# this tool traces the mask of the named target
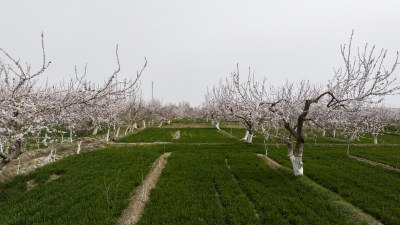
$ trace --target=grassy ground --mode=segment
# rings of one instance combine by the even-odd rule
[[[131,135],[121,139],[117,142],[123,142],[127,143],[132,142],[163,142],[186,143],[235,143],[236,141],[221,134],[217,132],[216,128],[148,128],[137,134]],[[174,133],[180,130],[180,137],[178,140],[174,140],[173,137]]]
[[[183,151],[174,152],[169,161],[156,188],[151,193],[151,201],[147,206],[143,216],[139,224],[243,224],[260,224],[255,215],[245,196],[241,193],[238,187],[232,179],[228,169],[225,164],[224,157],[219,150],[206,147],[202,149],[193,149],[189,148]]]
[[[180,224],[183,220],[187,224],[356,224],[360,221],[353,220],[342,212],[339,206],[332,201],[327,201],[327,196],[314,191],[309,187],[303,185],[301,180],[286,172],[277,172],[272,169],[254,154],[254,148],[247,146],[233,146],[230,150],[216,146],[192,146],[184,150],[174,152],[162,174],[159,184],[151,193],[151,201],[146,207],[144,214],[139,224]],[[225,163],[226,158],[231,169]]]
[[[235,175],[238,179],[240,185],[254,203],[259,213],[262,224],[358,224],[362,222],[347,215],[341,210],[340,205],[334,202],[339,199],[332,194],[322,191],[318,188],[305,184],[308,182],[306,177],[297,178],[284,170],[275,171],[266,164],[258,157],[253,154],[239,154],[234,152],[228,154],[229,161],[232,169]]]
[[[245,136],[246,132],[246,129],[242,128],[228,128],[224,127],[226,128],[221,128],[221,129],[230,134],[240,139],[241,139]],[[253,143],[264,143],[264,138],[261,134],[255,133],[255,137],[252,138]]]
[[[400,136],[394,135],[378,135],[378,140],[377,138],[378,144],[400,144]],[[362,138],[359,140],[354,141],[354,143],[373,144],[374,144],[374,140],[372,134],[364,134]]]
[[[68,157],[40,168],[26,175],[19,176],[5,183],[0,183],[0,224],[115,224],[123,209],[127,206],[130,194],[141,182],[142,173],[146,175],[152,162],[164,152],[173,152],[156,187],[151,193],[151,199],[147,206],[139,224],[342,224],[356,224],[361,223],[358,217],[345,210],[339,202],[345,200],[386,224],[400,224],[400,196],[399,173],[351,159],[346,156],[346,145],[324,146],[312,146],[313,142],[310,138],[304,152],[305,177],[297,178],[292,175],[290,163],[286,156],[287,148],[283,145],[270,144],[268,155],[285,167],[276,171],[263,162],[255,153],[266,153],[261,135],[255,136],[253,145],[243,143],[218,133],[215,128],[148,128],[136,134],[120,139],[119,142],[172,142],[174,144],[151,146],[114,147]],[[398,151],[398,146],[380,146],[352,146],[349,153],[393,165],[393,157]],[[233,128],[232,135],[242,138],[246,130]],[[181,133],[180,139],[173,141],[172,136],[179,129]],[[104,191],[110,184],[109,201]],[[326,143],[334,144],[334,140],[327,138]],[[197,145],[197,143],[214,143],[209,145]],[[61,176],[54,180],[50,179],[55,175]],[[230,129],[223,128],[230,134]]]
[[[144,151],[139,148],[134,149],[126,148],[110,148],[71,156],[36,170],[26,175],[21,175],[6,183],[0,183],[0,209],[1,215],[0,224],[115,224],[123,209],[127,206],[129,194],[141,181],[142,172],[146,174],[154,160],[163,153],[161,149]],[[61,176],[53,181],[49,178],[56,175]],[[104,192],[110,186],[109,193]]]
[[[306,137],[306,143],[311,144],[343,144],[347,143],[344,140],[340,139],[330,138],[332,137],[312,136],[310,135]],[[238,128],[222,127],[221,129],[230,134],[240,139],[241,139],[245,136],[246,130],[245,128]],[[253,143],[258,144],[263,144],[264,142],[264,137],[261,133],[255,132],[255,137],[253,137]],[[269,137],[269,143],[271,144],[280,143],[281,145],[282,141],[278,138],[273,138]]]
[[[187,124],[198,123],[209,123],[204,119],[194,119],[188,118],[184,117],[186,118],[176,119],[171,122],[174,123],[183,123]]]
[[[310,178],[319,184],[336,193],[344,199],[386,224],[400,224],[400,209],[399,205],[400,195],[400,184],[396,181],[400,179],[400,173],[364,163],[347,157],[346,152],[346,147],[310,147],[306,147],[303,157],[304,165],[304,173]],[[286,156],[286,152],[279,150],[270,150],[269,155],[278,162],[290,168],[292,166]],[[368,149],[369,147],[363,145],[363,148]]]
[[[396,168],[400,168],[400,146],[373,146],[369,147],[361,146],[351,146],[350,149],[350,154],[356,156],[360,157],[385,164]]]

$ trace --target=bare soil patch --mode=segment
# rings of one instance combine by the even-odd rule
[[[178,140],[180,137],[180,133],[181,133],[179,129],[178,131],[177,131],[173,134],[173,138],[174,140]]]
[[[49,178],[47,182],[50,182],[59,178],[61,175],[56,174],[52,174]]]
[[[140,219],[145,207],[146,202],[150,201],[150,191],[155,187],[163,169],[167,162],[167,158],[171,155],[171,151],[160,156],[152,165],[152,167],[140,186],[136,187],[134,191],[134,195],[131,198],[129,206],[125,209],[120,218],[118,222],[119,225],[129,225],[137,223]]]
[[[29,173],[29,172],[34,170],[47,164],[69,156],[75,154],[77,147],[76,143],[66,143],[60,147],[57,147],[57,152],[55,158],[51,156],[51,161],[46,159],[51,152],[51,148],[41,149],[29,151],[24,152],[19,159],[14,160],[6,165],[0,173],[0,182],[8,180],[14,177],[19,174]],[[82,143],[81,152],[87,152],[106,147],[108,145],[101,141],[93,139],[95,140],[86,140]]]
[[[34,180],[31,180],[27,181],[27,191],[29,191],[35,187],[37,186],[37,185]]]

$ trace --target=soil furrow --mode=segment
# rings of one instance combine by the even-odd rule
[[[129,206],[123,212],[121,217],[118,222],[119,225],[129,225],[137,223],[140,219],[145,207],[146,203],[150,198],[150,191],[155,187],[163,169],[167,162],[167,158],[171,155],[171,151],[162,155],[152,164],[152,168],[143,181],[141,185],[135,188],[134,194],[131,198]]]
[[[248,201],[252,208],[257,219],[258,217],[259,219],[259,215],[255,207],[255,204],[254,203],[249,197],[243,190],[240,186],[239,183],[234,175],[231,171],[231,168],[228,162],[228,159],[225,159],[226,166],[227,166],[230,172],[232,178],[237,185],[242,194],[248,199]]]

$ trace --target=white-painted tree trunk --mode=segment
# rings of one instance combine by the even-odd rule
[[[301,176],[303,175],[303,171],[302,152],[302,145],[298,146],[299,150],[298,148],[297,151],[300,152],[300,154],[296,156],[293,153],[293,146],[290,142],[286,141],[285,141],[288,145],[288,157],[292,164],[295,177],[296,176]]]
[[[378,137],[378,134],[377,133],[373,133],[374,143],[374,144],[378,144],[378,139],[377,141]]]
[[[168,120],[167,123],[167,125],[171,124],[171,120]]]
[[[45,136],[45,138],[43,140],[43,144],[46,146],[48,146],[47,142],[48,136],[46,131]]]
[[[70,138],[70,143],[74,142],[73,141],[72,133],[73,134],[72,129],[71,128],[70,131],[70,135],[69,140]]]
[[[252,143],[253,136],[254,135],[249,133],[247,139],[247,143]]]
[[[110,127],[108,127],[106,137],[106,141],[108,142],[109,141],[110,133]]]
[[[92,135],[97,135],[98,129],[99,131],[99,126],[96,126],[93,131]]]
[[[322,136],[325,136],[326,135],[326,131],[324,130],[323,129]]]
[[[61,145],[63,145],[63,139],[64,133],[61,133]]]
[[[296,156],[296,158],[293,154],[289,156],[288,156],[292,164],[295,177],[296,176],[302,176],[303,174],[303,168],[302,157],[300,156]]]
[[[264,139],[265,153],[266,157],[268,154],[268,146],[266,142],[266,139]],[[268,138],[267,141],[268,143]]]
[[[20,159],[18,157],[18,167],[17,174],[21,173],[20,172]]]
[[[160,127],[163,125],[163,122],[160,122],[160,125],[157,126]]]
[[[116,137],[118,138],[119,137],[120,127],[119,125],[116,133]]]
[[[146,123],[143,119],[143,128],[146,128]]]
[[[336,137],[336,129],[334,129],[333,132],[333,137]]]
[[[211,121],[212,125],[215,125],[215,121],[213,120]]]
[[[127,135],[128,131],[130,131],[130,126],[128,126],[125,131],[124,135]]]
[[[54,152],[53,159],[55,162],[56,158],[57,149],[53,149],[56,150]]]
[[[79,154],[81,150],[81,145],[82,141],[80,140],[78,140],[77,143],[78,148],[77,149],[77,154]]]
[[[241,139],[246,140],[247,140],[249,135],[249,131],[246,130],[245,136]]]
[[[137,129],[137,124],[136,121],[133,125],[133,129]]]
[[[215,125],[215,128],[216,126],[217,130],[220,130],[220,126],[219,128],[220,122],[218,121]]]
[[[53,151],[54,151],[52,148],[49,154],[45,159],[46,162],[50,162],[52,160],[53,156]]]
[[[2,154],[3,152],[3,144],[0,138],[0,150]]]

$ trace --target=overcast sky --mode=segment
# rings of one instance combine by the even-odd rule
[[[340,44],[347,43],[353,28],[355,30],[354,45],[363,45],[367,42],[389,49],[389,60],[393,60],[396,52],[400,47],[400,1],[396,0],[338,0],[332,1],[312,0],[300,1],[270,0],[248,1],[231,0],[227,1],[203,0],[195,1],[183,0],[157,1],[153,0],[129,1],[71,0],[67,1],[45,0],[0,0],[0,46],[13,55],[31,63],[33,67],[39,67],[41,58],[40,33],[44,30],[47,56],[53,63],[45,74],[52,83],[73,76],[74,65],[82,67],[88,62],[88,79],[102,81],[116,69],[115,54],[115,45],[119,43],[120,57],[122,69],[119,77],[131,77],[143,64],[145,56],[149,61],[141,82],[144,96],[148,100],[151,95],[151,82],[154,81],[154,96],[165,102],[189,101],[193,105],[199,105],[207,89],[232,72],[239,62],[242,74],[246,73],[249,66],[254,70],[256,76],[260,79],[265,75],[271,83],[281,83],[286,80],[309,79],[316,83],[325,83],[333,76],[333,68],[342,66],[339,48]],[[400,96],[393,96],[387,99],[387,104],[400,106]],[[395,75],[400,78],[400,68]]]

